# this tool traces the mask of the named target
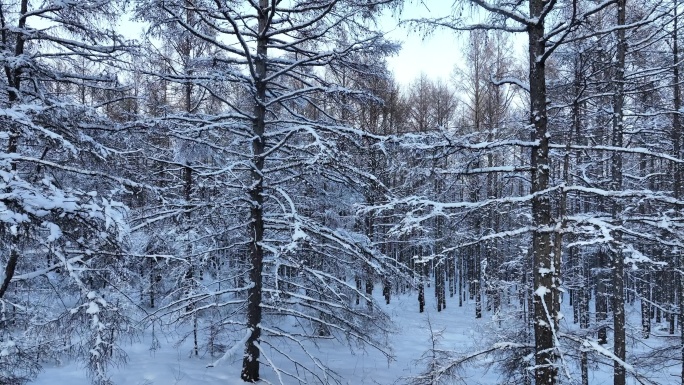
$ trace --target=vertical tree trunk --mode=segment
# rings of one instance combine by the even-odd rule
[[[459,307],[463,306],[464,297],[463,282],[465,278],[463,262],[463,257],[462,255],[458,257],[458,291]]]
[[[476,318],[482,318],[482,273],[481,269],[482,261],[482,257],[484,245],[482,243],[478,243],[468,248],[471,250],[471,257],[472,265],[469,270],[471,277],[471,288],[470,293],[471,299],[475,299],[475,314]],[[477,186],[473,186],[470,196],[470,200],[473,202],[477,202],[479,198],[479,190]],[[474,223],[474,230],[481,233],[482,225],[482,219],[476,216]],[[474,161],[474,167],[479,167],[479,160]],[[476,125],[479,125],[476,120]]]
[[[368,300],[367,301],[367,305],[370,309],[373,306],[372,297],[374,286],[372,271],[371,272],[369,268],[368,270],[367,268],[366,273],[365,292],[367,296]]]
[[[553,258],[554,258],[553,265],[555,267],[554,280],[554,284],[557,290],[560,285],[560,279],[562,260],[562,247],[564,231],[567,226],[567,221],[566,217],[567,213],[567,191],[561,191],[560,201],[558,207],[558,217],[561,223],[554,235]],[[563,178],[565,185],[570,185],[570,147],[573,141],[573,130],[570,130],[567,140],[566,145],[562,168]],[[554,304],[556,314],[560,313],[560,299],[561,292],[559,291],[557,296],[555,297]]]
[[[360,304],[360,295],[362,288],[362,282],[361,277],[357,274],[355,277],[356,293],[355,304],[358,305]]]
[[[648,273],[644,272],[640,277],[641,281],[639,285],[641,301],[641,314],[642,334],[642,338],[647,339],[650,337],[651,327],[651,322],[650,295],[650,277]]]
[[[626,22],[626,0],[617,0],[617,39],[616,68],[614,80],[613,121],[612,145],[617,148],[622,147],[624,127],[623,116],[625,69],[625,60],[627,45],[624,26]],[[622,236],[618,230],[613,236],[612,254],[613,313],[614,345],[613,352],[618,359],[624,362],[626,357],[625,350],[624,280],[624,266],[621,240]],[[611,165],[612,183],[612,191],[622,191],[622,152],[613,152]],[[614,385],[625,385],[625,367],[615,359],[614,364]],[[617,199],[613,202],[612,215],[618,226],[621,222],[622,210],[622,203]]]
[[[584,385],[589,385],[589,380],[588,363],[587,352],[583,350],[580,353],[581,376],[581,384]]]
[[[419,277],[420,280],[418,288],[418,293],[419,311],[420,313],[424,312],[425,302],[425,296],[423,279],[423,275],[421,273]]]
[[[387,304],[390,304],[391,292],[391,284],[388,278],[383,279],[383,295]]]
[[[670,278],[671,279],[667,280],[673,284],[668,288],[668,310],[669,308],[668,317],[668,331],[670,335],[674,335],[675,331],[676,315],[676,288],[678,285],[677,276],[678,278],[678,273],[674,269],[679,268],[678,267],[678,257],[672,254],[670,264],[674,268],[669,274]]]
[[[435,296],[437,303],[437,312],[441,312],[442,308],[441,291],[442,277],[441,270],[441,265],[437,265],[439,266],[435,266],[434,272],[435,280]]]
[[[675,158],[681,158],[682,154],[682,128],[680,114],[682,106],[681,100],[680,77],[679,68],[680,62],[678,47],[678,11],[679,1],[675,0],[673,3],[673,96],[674,107],[672,136],[673,146],[673,154]],[[677,288],[678,292],[679,320],[681,350],[682,366],[681,371],[682,385],[684,385],[684,323],[682,322],[684,319],[684,280],[680,272],[677,272],[678,278],[678,283]],[[674,196],[677,200],[681,200],[684,187],[683,169],[681,163],[674,163]],[[684,264],[682,260],[681,249],[675,257],[678,262],[679,271],[681,271]]]
[[[449,285],[449,297],[451,298],[453,297],[455,293],[456,277],[455,269],[456,261],[454,257],[451,257],[447,258],[448,263]]]
[[[498,314],[501,306],[502,284],[501,286],[502,278],[500,275],[500,269],[501,265],[499,247],[499,240],[495,238],[489,244],[487,255],[487,265],[489,273],[487,279],[487,284],[489,288],[488,310],[492,310],[494,314]],[[487,173],[487,199],[494,199],[498,198],[497,184],[498,180],[497,176],[493,173]],[[498,212],[498,206],[493,206],[489,213],[490,221],[489,225],[494,233],[499,232],[499,220],[500,216]],[[487,167],[494,167],[494,158],[492,154],[487,154]],[[493,142],[494,138],[491,132],[486,140]]]
[[[531,152],[531,173],[532,215],[535,230],[532,235],[532,243],[534,286],[534,296],[533,301],[534,311],[535,349],[535,385],[554,385],[557,379],[556,355],[554,337],[557,321],[556,301],[559,293],[556,280],[557,268],[554,264],[551,247],[550,230],[552,224],[550,196],[545,192],[549,185],[549,140],[547,126],[547,103],[546,80],[544,56],[546,52],[546,42],[544,36],[544,22],[542,17],[547,3],[542,0],[530,0],[529,5],[531,19],[539,19],[536,23],[528,25],[529,50],[530,115],[531,123],[534,128],[532,139],[537,142]]]
[[[641,314],[642,338],[646,339],[650,338],[651,328],[652,309],[651,304],[651,281],[650,266],[644,266],[636,277],[637,281],[637,288],[639,292]],[[640,175],[648,175],[648,164],[646,160],[646,155],[640,155],[639,167]],[[645,216],[646,213],[646,207],[642,205],[640,208],[640,213]],[[650,245],[647,249],[650,255],[652,255],[654,251]]]
[[[596,259],[599,267],[596,274],[595,293],[595,306],[596,320],[599,325],[598,336],[597,336],[599,344],[607,344],[607,329],[605,322],[608,316],[608,300],[606,279],[607,280],[605,269],[607,264],[605,251],[599,250],[596,255]]]
[[[192,228],[191,215],[191,205],[193,186],[193,170],[188,159],[184,159],[185,165],[182,170],[183,186],[186,212],[184,218],[186,222],[184,228],[186,245],[185,248],[185,257],[188,268],[186,275],[186,294],[193,294],[195,285],[195,264],[192,258],[193,248],[191,237]],[[191,39],[188,37],[182,41],[181,54],[183,55],[185,76],[191,77],[193,71],[190,65],[192,43]],[[192,109],[192,92],[193,86],[191,82],[187,82],[184,86],[184,109],[186,113],[191,113]],[[191,315],[193,322],[193,347],[194,355],[198,357],[199,351],[197,314],[193,312]],[[188,7],[185,12],[186,23],[191,24],[191,12]],[[186,309],[189,313],[195,308],[191,302]],[[184,5],[189,6],[187,0]]]
[[[252,125],[252,155],[251,184],[248,193],[251,204],[250,211],[250,221],[248,231],[250,238],[249,246],[250,264],[249,277],[251,282],[248,292],[247,315],[247,323],[250,333],[246,343],[241,375],[242,380],[248,382],[255,382],[259,380],[259,360],[260,352],[258,347],[261,333],[260,325],[262,317],[262,276],[264,252],[263,247],[264,232],[263,191],[263,173],[265,146],[266,96],[267,85],[265,81],[267,70],[266,64],[268,39],[266,35],[270,11],[268,0],[259,0],[257,44],[257,50],[254,58],[255,82],[254,119]]]
[[[149,283],[149,304],[150,308],[155,308],[155,297],[156,293],[157,275],[158,275],[155,268],[155,264],[152,259],[148,259],[149,261],[150,269],[148,273]]]
[[[655,321],[656,325],[662,323],[662,313],[661,309],[662,303],[662,289],[660,285],[656,284],[653,295],[653,302],[658,306],[653,306],[653,313],[654,313],[653,317]],[[662,271],[656,271],[655,274],[656,278],[655,282],[664,282],[665,278],[663,275]]]
[[[483,246],[480,244],[478,244],[473,247],[474,256],[473,271],[473,278],[474,288],[473,286],[475,301],[475,314],[476,318],[482,318],[482,275],[481,268],[482,264],[481,255],[481,250]],[[480,224],[478,219],[476,227],[478,229]]]
[[[365,275],[366,279],[365,284],[365,292],[368,298],[367,302],[367,306],[371,309],[373,303],[372,301],[372,297],[374,286],[374,278],[371,269],[365,267]],[[366,234],[370,240],[371,244],[375,244],[376,240],[376,232],[373,214],[372,213],[368,213],[365,218]],[[370,195],[367,198],[370,205],[374,205],[374,193],[371,186],[371,191],[367,193]]]

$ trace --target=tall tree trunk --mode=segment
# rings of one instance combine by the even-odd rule
[[[374,279],[372,271],[370,268],[365,268],[365,275],[366,279],[365,284],[365,292],[368,298],[367,305],[370,309],[372,306],[372,297],[374,286]],[[371,240],[371,244],[375,244],[376,240],[376,228],[373,213],[368,213],[365,219],[366,235]],[[374,193],[372,185],[367,197],[368,204],[372,206],[374,203]],[[375,162],[371,160],[371,165]],[[376,167],[371,166],[373,170]]]
[[[495,238],[489,244],[487,255],[487,262],[489,273],[487,280],[487,284],[489,288],[488,308],[490,307],[494,314],[498,314],[501,306],[502,286],[502,278],[500,274],[501,264],[499,246],[499,240]],[[498,198],[498,193],[497,189],[498,179],[494,173],[487,173],[487,199],[494,199]],[[499,222],[500,216],[498,212],[498,205],[491,208],[489,213],[490,221],[489,225],[494,233],[499,232]],[[494,167],[494,158],[492,154],[487,154],[487,167]],[[488,142],[494,140],[494,136],[490,133],[487,138]]]
[[[581,376],[581,384],[584,385],[589,385],[588,359],[586,350],[585,352],[583,349],[580,353]]]
[[[534,128],[532,139],[538,143],[531,150],[531,172],[532,216],[535,229],[532,235],[534,287],[534,298],[535,362],[535,385],[554,385],[557,380],[557,373],[555,343],[555,331],[557,323],[557,299],[559,292],[556,280],[557,268],[554,264],[551,247],[550,228],[552,224],[550,196],[545,192],[549,185],[549,142],[547,126],[547,103],[546,80],[544,56],[546,52],[546,42],[544,36],[544,26],[543,13],[547,4],[545,0],[530,0],[529,5],[531,19],[538,19],[536,23],[528,25],[529,50],[530,113],[531,124]]]
[[[464,264],[463,262],[464,258],[462,254],[456,258],[458,258],[457,262],[458,264],[458,291],[459,307],[463,307],[464,295],[464,282],[465,278],[464,269]]]
[[[679,68],[680,62],[678,47],[678,9],[679,1],[675,0],[673,3],[673,65],[673,97],[674,107],[672,136],[673,146],[673,154],[675,158],[681,158],[682,154],[682,128],[680,114],[682,106],[681,100],[680,77]],[[684,322],[684,280],[680,272],[677,272],[678,276],[678,283],[677,288],[678,292],[679,318],[680,335],[682,366],[681,371],[682,385],[684,385]],[[681,200],[684,187],[683,169],[681,163],[674,163],[674,196],[678,201]],[[679,271],[681,271],[684,264],[682,260],[681,250],[675,257],[678,261]]]
[[[596,259],[599,267],[596,275],[595,292],[595,306],[596,320],[599,326],[597,339],[599,344],[607,344],[607,326],[604,324],[608,317],[608,304],[606,268],[607,262],[606,254],[603,250],[599,250],[596,255]]]
[[[264,252],[263,247],[264,232],[263,191],[264,180],[263,173],[265,146],[266,96],[267,84],[265,80],[267,71],[266,63],[268,38],[266,35],[270,11],[268,0],[259,0],[257,48],[254,58],[255,82],[254,118],[253,123],[251,186],[248,192],[251,204],[250,211],[250,221],[248,231],[250,238],[249,248],[250,256],[250,268],[249,275],[251,282],[248,292],[247,315],[247,323],[250,333],[246,343],[241,375],[242,380],[249,382],[255,382],[259,380],[259,344],[261,332],[260,325],[262,317],[262,276]]]
[[[190,163],[190,159],[186,158],[182,173],[183,183],[184,183],[183,192],[185,203],[185,213],[184,217],[185,223],[184,229],[186,245],[185,246],[185,257],[188,268],[186,275],[186,295],[194,294],[195,282],[195,264],[192,257],[193,253],[193,246],[191,237],[192,229],[191,217],[193,182],[193,170]],[[185,75],[191,78],[193,70],[190,65],[192,52],[192,42],[189,36],[182,42],[181,53],[185,62]],[[199,353],[198,330],[197,314],[193,312],[194,306],[192,303],[187,306],[187,312],[192,312],[191,316],[193,321],[193,350],[196,357]],[[184,86],[184,109],[187,114],[191,113],[192,109],[192,94],[193,86],[191,82],[187,82]],[[191,12],[188,8],[185,13],[186,23],[190,24],[192,19]],[[185,5],[189,7],[190,4],[186,0]]]
[[[482,318],[482,273],[481,269],[482,263],[481,257],[483,245],[477,243],[473,248],[474,253],[473,274],[474,289],[475,303],[475,314],[476,318]],[[479,219],[478,221],[477,228],[479,228]]]
[[[355,304],[358,305],[360,304],[360,299],[362,287],[362,282],[361,278],[359,274],[356,274],[355,277],[356,293]]]
[[[425,302],[425,301],[424,278],[422,272],[423,269],[421,264],[420,270],[421,268],[421,272],[419,275],[418,293],[419,311],[420,313],[424,312]]]
[[[652,277],[650,273],[651,266],[644,266],[644,267],[637,276],[637,288],[639,292],[641,312],[642,338],[646,339],[650,338],[651,328],[652,309],[651,304],[651,281]],[[640,155],[639,166],[640,175],[648,175],[648,165],[645,154]],[[642,205],[639,209],[641,214],[645,215],[647,211],[646,205]],[[647,248],[649,255],[653,255],[654,249],[650,244]]]
[[[617,0],[617,40],[616,65],[614,80],[613,121],[612,146],[618,148],[623,147],[623,137],[624,127],[623,116],[624,98],[625,60],[627,45],[624,26],[626,21],[626,0]],[[623,362],[625,361],[625,325],[624,302],[624,266],[621,239],[622,235],[619,231],[613,234],[612,255],[613,316],[614,344],[613,352],[617,358]],[[622,153],[617,151],[613,153],[611,165],[612,183],[612,191],[622,191]],[[614,360],[614,385],[625,385],[625,369],[622,363]],[[622,220],[622,203],[617,199],[613,201],[612,216],[618,226]]]
[[[641,314],[642,334],[642,338],[646,339],[650,338],[651,326],[650,285],[650,280],[651,278],[647,271],[644,271],[640,276],[641,281],[639,285],[640,290],[641,304]]]

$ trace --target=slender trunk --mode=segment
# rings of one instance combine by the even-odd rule
[[[471,271],[471,299],[475,299],[475,314],[476,318],[482,318],[482,297],[481,293],[482,289],[482,273],[481,269],[482,261],[482,251],[484,246],[481,242],[469,248],[472,250],[470,260],[473,261],[470,271]],[[470,196],[471,202],[477,202],[479,198],[479,192],[477,187],[473,186]],[[482,219],[476,216],[474,226],[477,232],[481,232],[482,226]],[[474,165],[478,168],[480,164],[479,160],[476,160]]]
[[[567,221],[566,217],[567,213],[567,192],[562,189],[558,210],[558,217],[560,218],[561,224],[555,233],[553,257],[554,258],[553,265],[555,266],[554,283],[554,287],[558,290],[560,287],[560,279],[562,260],[562,252],[563,232],[567,225]],[[563,178],[565,186],[570,184],[570,147],[573,141],[573,130],[570,130],[567,140],[563,163]],[[556,315],[560,313],[561,293],[559,290],[558,295],[554,296],[554,307]]]
[[[682,154],[682,127],[680,117],[680,111],[682,107],[680,83],[678,41],[678,1],[674,0],[673,5],[674,14],[673,23],[673,95],[674,107],[672,136],[674,157],[681,158]],[[684,279],[678,271],[678,283],[677,288],[678,292],[679,318],[681,349],[682,366],[681,371],[682,385],[684,385],[684,323],[682,322],[684,319]],[[678,163],[674,163],[674,195],[677,200],[681,200],[684,187],[684,182],[682,165]],[[679,270],[681,271],[683,264],[681,250],[675,257],[678,261]]]
[[[365,268],[365,274],[366,278],[365,287],[365,292],[368,298],[367,305],[370,309],[372,306],[372,297],[374,286],[373,276],[373,272],[369,268]],[[373,216],[372,212],[366,215],[366,233],[372,243],[375,243],[376,240],[375,235],[375,225]],[[368,197],[368,201],[370,205],[373,205],[373,192],[371,187],[370,197]]]
[[[678,286],[677,279],[678,274],[674,271],[670,271],[668,275],[669,275],[669,282],[672,282],[672,285],[668,287],[668,326],[669,324],[668,331],[670,335],[674,335],[675,331],[676,311],[675,307],[676,301],[676,287]],[[672,255],[670,263],[675,269],[678,268],[678,258],[674,255]]]
[[[193,334],[194,348],[193,348],[195,356],[198,356],[199,351],[198,334],[198,318],[197,313],[193,313],[192,317],[193,319]]]
[[[490,298],[487,299],[490,302],[493,313],[498,314],[501,306],[502,286],[501,284],[502,280],[500,273],[501,264],[498,239],[491,240],[491,248],[488,249],[487,259],[490,272],[487,283],[490,288]],[[492,172],[487,175],[487,199],[496,199],[498,195],[497,187],[498,183],[497,176]],[[499,232],[499,220],[500,216],[497,211],[499,208],[495,205],[490,211],[490,226],[493,232]],[[487,160],[487,167],[494,167],[494,156],[488,153]],[[494,141],[494,135],[489,134],[487,141]]]
[[[184,230],[186,237],[186,244],[185,251],[188,270],[186,273],[186,293],[188,296],[194,293],[196,267],[192,257],[193,251],[192,238],[191,240],[192,226],[191,217],[193,182],[193,171],[189,159],[185,159],[185,166],[183,167],[182,176],[184,184],[185,213],[184,217],[185,223]],[[190,66],[192,42],[189,37],[182,42],[182,54],[184,57],[185,72],[186,76],[191,76],[193,70]],[[192,83],[189,82],[184,85],[184,108],[185,112],[190,113],[192,109]],[[193,320],[193,335],[194,351],[195,357],[199,355],[198,328],[197,314],[193,312],[191,316]],[[190,11],[186,9],[186,23],[190,24],[192,16]],[[189,304],[186,309],[189,313],[194,310],[193,304]],[[186,2],[186,6],[190,5]]]
[[[654,303],[658,306],[653,306],[654,312],[655,324],[660,324],[662,321],[662,312],[661,308],[662,304],[662,292],[664,289],[659,285],[661,284],[656,284],[654,288],[653,299]],[[655,274],[657,278],[655,282],[661,283],[666,281],[666,280],[662,271],[659,271]]]
[[[435,279],[435,296],[437,303],[437,312],[441,312],[442,308],[441,293],[441,266],[436,266],[434,271]]]
[[[362,282],[361,277],[357,274],[355,277],[356,293],[355,304],[358,305],[360,304],[360,295],[362,288]]]
[[[385,278],[383,281],[383,295],[387,304],[390,304],[391,292],[391,284],[389,280],[390,279]]]
[[[597,339],[599,344],[607,344],[607,329],[605,322],[608,316],[608,304],[606,268],[607,262],[606,254],[603,249],[597,252],[596,258],[599,267],[596,275],[595,294],[595,306],[596,320],[599,326]]]
[[[473,269],[474,294],[475,298],[475,314],[476,318],[482,318],[482,297],[481,293],[482,285],[481,286],[482,279],[481,264],[482,266],[481,253],[482,245],[477,244],[474,248],[475,258]],[[477,225],[479,228],[479,220]]]
[[[263,174],[265,145],[266,97],[267,84],[265,80],[267,69],[266,63],[268,39],[266,35],[270,11],[268,11],[269,0],[259,0],[257,48],[254,58],[255,66],[255,93],[254,119],[252,125],[252,155],[251,184],[248,193],[251,204],[250,211],[250,221],[248,231],[250,237],[249,250],[250,272],[249,270],[250,286],[248,292],[247,315],[247,327],[251,331],[246,343],[241,375],[242,380],[249,382],[255,382],[259,380],[259,344],[261,333],[260,325],[262,317],[262,276],[264,252],[263,248],[264,232],[263,194],[264,182]]]
[[[639,285],[640,290],[641,304],[641,314],[642,334],[642,338],[647,339],[650,337],[651,327],[651,321],[650,317],[651,313],[650,304],[650,277],[648,272],[644,272],[641,276],[641,281]],[[683,340],[684,342],[684,335]]]
[[[590,320],[590,295],[591,291],[586,287],[589,285],[589,281],[587,277],[589,276],[589,269],[586,262],[584,255],[582,255],[580,263],[581,264],[582,278],[581,283],[582,287],[580,290],[580,327],[584,329],[589,328]]]
[[[7,65],[4,67],[8,83],[8,98],[10,103],[16,101],[19,97],[23,70],[23,66],[11,67]],[[24,30],[26,26],[26,22],[27,18],[25,16],[28,12],[28,0],[22,0],[20,6],[20,15],[17,26],[17,30],[21,32],[16,34],[16,42],[14,56],[16,58],[20,57],[24,54],[26,39],[24,35]],[[3,26],[3,44],[6,44],[6,26]],[[4,25],[4,14],[3,16],[3,23]]]
[[[556,297],[559,293],[556,280],[558,266],[555,266],[551,248],[550,227],[552,223],[550,197],[545,191],[549,185],[549,140],[547,126],[547,99],[544,55],[546,51],[546,42],[544,36],[544,21],[541,17],[548,2],[541,0],[529,1],[530,17],[540,21],[527,27],[529,42],[530,119],[534,129],[532,139],[538,143],[531,151],[531,170],[532,218],[536,228],[532,235],[534,288],[533,299],[534,311],[535,349],[535,385],[554,385],[557,380],[556,351],[554,335],[557,323]]]
[[[588,363],[587,352],[585,351],[581,351],[580,354],[581,376],[581,384],[584,385],[589,385],[589,380]]]
[[[651,300],[651,282],[650,267],[645,265],[640,274],[637,275],[637,287],[639,291],[641,314],[642,338],[647,339],[650,337],[651,329],[651,319],[652,315]],[[648,166],[645,155],[640,155],[639,167],[640,175],[648,175]],[[640,210],[641,215],[645,215],[647,211],[647,207],[645,205],[641,205]],[[652,255],[654,251],[652,247],[649,245],[647,251]]]
[[[149,275],[149,292],[150,308],[155,308],[155,300],[157,280],[158,273],[157,273],[151,258],[150,261],[151,261],[150,266],[151,264]]]
[[[424,288],[423,277],[421,273],[420,277],[419,288],[418,286],[419,291],[418,293],[419,311],[420,313],[424,312],[425,302],[425,297]]]
[[[456,285],[455,278],[455,266],[456,262],[455,258],[451,257],[447,258],[448,267],[449,281],[449,297],[452,298],[455,292],[455,283]]]
[[[371,269],[366,268],[366,273],[365,292],[367,296],[368,300],[367,301],[367,305],[370,309],[373,306],[372,297],[374,286],[373,278]]]
[[[12,278],[14,275],[19,256],[19,252],[17,246],[17,237],[12,235],[12,242],[10,248],[10,256],[8,260],[7,264],[5,268],[5,276],[2,283],[0,287],[0,299],[3,298],[8,288]]]
[[[458,291],[459,307],[463,307],[464,294],[463,285],[464,275],[463,268],[464,270],[463,263],[463,257],[462,255],[458,257]]]
[[[626,357],[625,323],[624,304],[624,266],[621,240],[622,234],[618,231],[613,236],[614,242],[612,246],[613,250],[612,267],[613,299],[613,310],[614,345],[613,352],[618,359],[624,362]],[[613,126],[612,145],[618,148],[623,146],[623,133],[624,129],[623,116],[625,69],[625,60],[627,44],[624,28],[619,28],[617,32],[617,39],[616,68],[614,83],[613,118]],[[613,191],[622,191],[622,152],[614,152],[612,157],[611,168]],[[614,385],[625,385],[625,367],[615,359],[614,364]],[[618,28],[626,25],[626,0],[617,0],[617,20]],[[622,203],[616,199],[613,204],[612,216],[618,226],[622,220]]]

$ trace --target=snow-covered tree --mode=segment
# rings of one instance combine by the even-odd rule
[[[369,90],[341,84],[329,75],[333,70],[355,76],[383,75],[382,57],[395,51],[397,46],[386,41],[373,25],[376,14],[391,2],[346,1],[340,0],[279,2],[262,0],[248,4],[240,2],[137,1],[137,15],[149,21],[163,40],[172,41],[182,33],[207,48],[190,59],[191,70],[156,75],[175,87],[191,87],[196,94],[211,96],[217,106],[211,111],[190,108],[150,120],[145,124],[167,127],[172,138],[217,155],[165,161],[191,171],[195,185],[212,186],[212,194],[205,200],[191,198],[180,206],[160,205],[156,219],[171,215],[197,233],[190,245],[225,234],[218,263],[230,266],[203,278],[193,275],[204,284],[161,306],[191,315],[209,308],[222,308],[227,316],[215,322],[235,328],[232,339],[245,348],[241,378],[249,382],[259,381],[264,363],[281,378],[289,377],[305,382],[327,382],[336,376],[314,355],[309,339],[338,339],[361,343],[387,352],[382,335],[388,321],[376,304],[370,294],[355,287],[354,272],[365,271],[371,277],[388,275],[393,267],[354,221],[355,204],[364,203],[363,187],[377,179],[349,160],[354,149],[379,138],[359,128],[340,107],[351,101],[380,102]],[[304,370],[298,373],[276,366],[266,351],[275,352]],[[207,221],[216,214],[234,219],[229,231]],[[285,352],[282,343],[299,348],[308,363]],[[301,327],[284,327],[282,321],[295,318]],[[189,248],[178,255],[185,260],[192,252]],[[363,304],[356,306],[355,296],[364,298]],[[371,61],[356,61],[364,56],[377,58]],[[217,250],[208,250],[207,254],[216,256]]]
[[[119,201],[135,183],[118,176],[110,162],[120,158],[114,136],[121,127],[107,118],[103,110],[112,100],[104,96],[119,88],[115,73],[127,50],[127,44],[113,29],[121,13],[118,3],[107,1],[22,1],[0,3],[0,59],[4,72],[0,85],[2,131],[0,135],[0,251],[0,260],[3,270],[0,296],[1,326],[0,383],[14,384],[29,381],[42,361],[79,357],[87,363],[94,382],[108,383],[107,368],[113,360],[123,358],[117,341],[129,320],[115,288],[125,277],[121,269],[126,233],[125,208]]]

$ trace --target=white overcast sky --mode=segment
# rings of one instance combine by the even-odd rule
[[[393,72],[398,83],[404,86],[408,85],[422,73],[426,74],[429,78],[449,81],[455,65],[463,66],[463,43],[467,38],[467,34],[457,34],[452,31],[439,29],[426,36],[421,32],[412,31],[408,26],[399,25],[402,20],[448,16],[451,11],[453,0],[406,0],[400,14],[387,12],[382,18],[379,27],[387,32],[387,37],[402,44],[402,49],[398,55],[387,59],[388,65]],[[145,25],[137,23],[129,20],[121,23],[120,27],[125,35],[131,38],[138,38]]]
[[[461,46],[459,42],[463,37],[447,30],[438,30],[427,36],[420,32],[413,31],[407,26],[398,26],[401,20],[419,18],[440,17],[448,15],[451,10],[452,0],[412,0],[406,2],[401,13],[397,15],[384,15],[382,22],[382,28],[388,31],[388,38],[402,42],[402,49],[399,55],[388,59],[388,64],[400,84],[406,85],[423,73],[430,78],[448,80],[455,64],[462,63]]]
[[[404,4],[403,11],[398,15],[387,14],[383,16],[381,28],[388,31],[388,38],[402,42],[402,51],[397,55],[388,59],[389,68],[393,71],[398,82],[402,85],[406,86],[424,72],[431,79],[441,79],[449,82],[455,65],[464,67],[463,53],[467,39],[467,33],[457,33],[444,29],[439,29],[426,36],[420,32],[413,31],[407,26],[399,26],[400,21],[410,19],[444,17],[451,13],[454,0],[407,0]],[[516,56],[524,58],[527,48],[526,37],[523,33],[512,36],[512,47]],[[469,12],[469,17],[475,22],[485,22],[484,16],[478,14],[476,8],[466,7],[464,12]],[[479,16],[484,19],[478,21]]]

